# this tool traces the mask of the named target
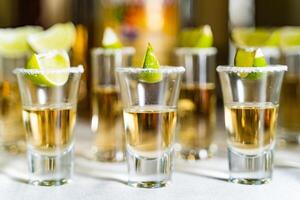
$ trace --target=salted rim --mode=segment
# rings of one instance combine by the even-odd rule
[[[134,54],[136,51],[134,47],[128,47],[114,48],[116,49],[112,48],[108,48],[96,47],[97,48],[93,48],[91,51],[93,55],[103,54],[108,55],[116,53],[129,54]]]
[[[16,74],[52,74],[69,73],[83,73],[84,71],[84,69],[82,65],[78,65],[77,67],[73,67],[61,69],[33,69],[17,68],[13,70],[13,73]]]
[[[269,66],[261,67],[245,67],[227,66],[218,66],[216,70],[219,72],[225,72],[242,73],[261,72],[274,72],[287,71],[287,69],[288,69],[286,65],[267,65]]]
[[[181,73],[185,72],[185,68],[181,66],[161,66],[160,68],[156,69],[150,68],[132,67],[118,67],[114,70],[117,72],[129,73],[133,73],[137,74],[143,72],[156,72],[168,74],[171,73]]]
[[[187,55],[185,54],[192,55],[196,55],[200,54],[209,55],[215,55],[217,52],[217,48],[213,47],[204,48],[194,47],[179,47],[175,49],[174,52],[177,55]]]

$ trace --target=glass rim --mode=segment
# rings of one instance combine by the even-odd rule
[[[203,55],[201,54],[208,55],[215,55],[217,52],[217,48],[215,47],[199,48],[201,47],[177,47],[176,49],[175,47],[174,53],[177,55],[187,55],[185,54],[192,55],[199,55],[197,54]]]
[[[92,51],[91,49],[92,54],[103,54],[107,55],[115,53],[132,54],[134,54],[136,51],[134,47],[131,47],[127,46],[129,47],[113,48],[108,48],[98,47],[92,48]]]
[[[185,72],[185,68],[182,66],[161,66],[161,67],[157,69],[151,68],[132,67],[118,67],[114,70],[117,72],[122,73],[130,73],[137,74],[143,72],[157,72],[165,74],[178,73],[183,73]]]
[[[83,73],[84,71],[84,69],[82,65],[77,65],[79,66],[72,66],[68,68],[60,69],[31,69],[19,68],[15,68],[13,71],[14,74],[52,74],[69,73],[75,74],[79,73]]]
[[[276,72],[287,71],[288,69],[289,68],[285,65],[268,65],[264,67],[245,67],[229,66],[221,65],[223,66],[218,66],[216,70],[218,71],[216,72],[226,72],[241,73],[262,72]]]

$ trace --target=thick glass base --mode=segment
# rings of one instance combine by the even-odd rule
[[[182,159],[187,160],[202,160],[210,158],[216,153],[217,147],[214,143],[207,148],[189,149],[182,149],[177,152],[176,151],[176,156]]]
[[[231,178],[230,177],[229,182],[241,184],[252,185],[259,185],[263,184],[268,183],[271,181],[271,178],[261,179],[239,179]]]
[[[34,185],[49,186],[56,186],[65,184],[69,182],[72,176],[73,172],[73,148],[71,148],[66,151],[52,154],[51,155],[44,153],[33,151],[31,149],[28,151],[29,173],[30,177],[29,183]]]
[[[148,157],[140,156],[130,151],[127,152],[127,160],[129,177],[128,180],[128,185],[135,187],[148,188],[157,188],[166,186],[170,182],[171,178],[173,162],[173,150],[169,151],[166,151],[160,154],[156,157]]]
[[[66,184],[70,182],[70,180],[66,179],[63,179],[59,180],[47,180],[39,181],[37,180],[29,181],[30,184],[40,186],[57,186]]]
[[[267,150],[255,155],[249,155],[236,152],[229,148],[228,147],[228,152],[229,166],[230,176],[229,181],[235,183],[239,183],[243,184],[254,185],[263,184],[271,181],[272,177],[273,167],[273,150]]]
[[[105,151],[97,150],[95,147],[92,151],[93,159],[100,162],[121,162],[125,161],[125,156],[126,156],[124,151],[118,150]]]
[[[129,180],[128,185],[130,186],[140,188],[159,188],[167,186],[169,183],[169,181],[152,182],[130,182]]]

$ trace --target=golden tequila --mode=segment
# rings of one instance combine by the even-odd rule
[[[119,93],[115,86],[110,87],[96,87],[93,91],[92,99],[93,103],[93,114],[92,127],[93,131],[96,135],[96,139],[94,145],[94,146],[99,153],[110,153],[112,156],[118,152],[123,152],[125,148],[125,137],[123,124],[122,113],[122,107],[121,102],[119,97]]]
[[[270,148],[274,145],[276,124],[277,124],[278,105],[275,105],[271,103],[233,103],[225,106],[225,121],[226,129],[229,135],[228,140],[229,145],[234,151],[241,152],[247,154],[256,154],[260,152],[265,149]]]
[[[155,158],[160,156],[164,152],[171,150],[175,131],[176,123],[176,110],[172,108],[160,106],[138,106],[127,109],[125,109],[124,114],[125,132],[126,130],[127,143],[129,151],[140,156],[148,158]]]
[[[283,81],[281,93],[280,108],[279,113],[280,111],[279,120],[279,124],[285,131],[283,132],[284,134],[286,130],[289,133],[293,133],[300,134],[300,119],[299,115],[300,111],[300,76],[298,75],[290,74],[286,74],[284,79]]]
[[[208,149],[212,143],[215,125],[215,121],[216,115],[215,113],[216,105],[215,86],[212,82],[211,84],[207,84],[197,85],[185,85],[181,87],[180,96],[178,104],[179,129],[177,137],[177,141],[181,146],[182,150],[195,150]]]
[[[13,83],[8,81],[3,81],[0,85],[0,143],[5,146],[16,145],[17,142],[25,139],[25,131],[23,126],[22,117],[21,101],[20,98],[17,83]]]
[[[75,124],[76,118],[76,108],[74,105],[66,104],[58,104],[60,105],[40,106],[23,107],[23,118],[27,134],[27,141],[29,145],[33,150],[46,153],[55,153],[59,150],[63,151],[68,149],[72,145],[73,139],[73,129]]]

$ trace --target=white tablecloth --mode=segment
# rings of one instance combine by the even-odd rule
[[[227,167],[225,137],[222,119],[216,136],[219,149],[217,155],[211,159],[193,163],[177,162],[172,184],[164,188],[156,189],[139,189],[130,187],[126,185],[126,164],[103,164],[88,160],[82,156],[77,154],[75,162],[75,170],[74,179],[72,183],[57,187],[42,187],[29,185],[26,183],[27,179],[27,165],[25,155],[17,156],[3,156],[0,165],[0,200],[91,200],[104,200],[108,199],[121,200],[138,200],[142,199],[157,200],[177,200],[181,199],[188,200],[255,200],[292,200],[300,199],[300,147],[298,146],[281,148],[276,151],[276,164],[273,181],[267,184],[254,186],[234,184],[226,181],[227,175]],[[89,149],[91,140],[91,134],[88,123],[82,121],[77,124],[76,131],[77,136],[76,149],[77,152],[84,152]]]

